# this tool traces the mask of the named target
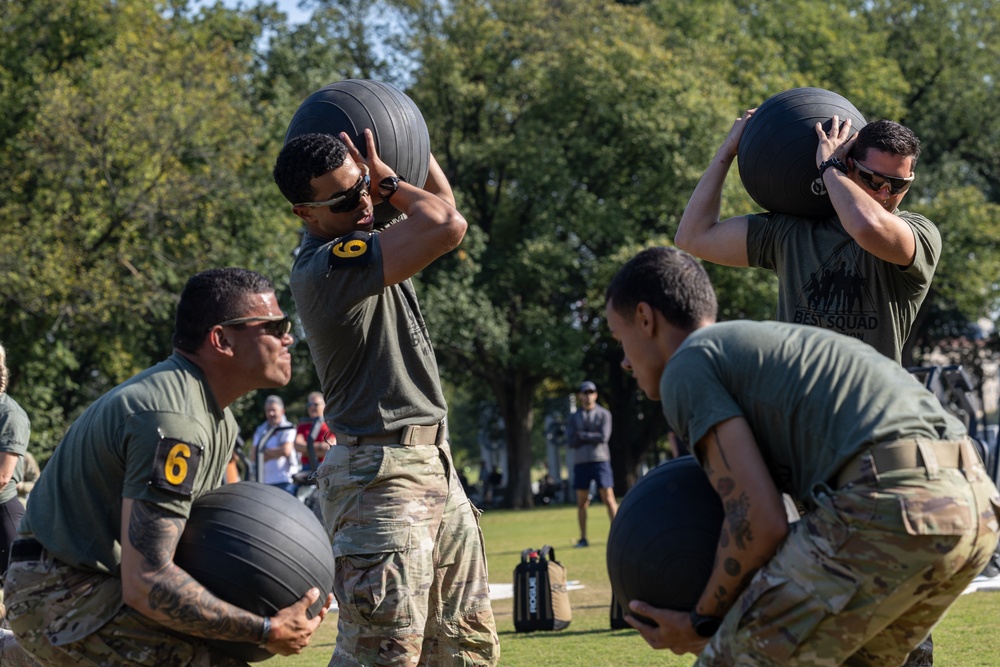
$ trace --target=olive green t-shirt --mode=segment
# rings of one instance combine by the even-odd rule
[[[431,425],[444,420],[447,410],[430,336],[420,310],[412,280],[385,287],[382,250],[378,234],[358,231],[328,242],[307,232],[304,236],[291,272],[290,286],[326,400],[325,417],[332,431],[358,436],[385,433],[410,425]]]
[[[708,326],[693,332],[668,361],[660,380],[661,403],[668,422],[678,435],[693,445],[699,442],[712,427],[733,417],[745,417],[778,489],[801,501],[807,500],[815,483],[829,481],[853,455],[869,444],[907,437],[958,439],[966,434],[964,425],[941,406],[940,402],[902,367],[856,339],[815,327],[774,322],[731,321]]]
[[[0,491],[0,503],[6,503],[17,496],[16,486],[23,479],[24,460],[30,436],[30,423],[26,413],[6,392],[0,394],[0,451],[17,455],[18,459],[13,475],[6,485]]]
[[[32,492],[18,532],[35,537],[55,558],[75,567],[119,574],[122,498],[147,501],[186,518],[193,500],[202,494],[221,485],[227,464],[233,453],[238,427],[229,409],[220,409],[199,367],[176,352],[171,357],[123,383],[97,400],[73,423],[45,467]]]
[[[778,213],[748,216],[747,250],[749,265],[774,271],[778,279],[779,292],[776,319],[785,322],[813,325],[846,334],[872,345],[883,354],[900,362],[901,352],[917,312],[929,289],[941,251],[940,233],[932,222],[919,214],[904,211],[897,214],[911,227],[916,244],[916,255],[910,266],[904,267],[887,262],[864,250],[846,231],[836,216],[823,219],[809,219]]]

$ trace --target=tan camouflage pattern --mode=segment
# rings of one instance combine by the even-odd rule
[[[1000,498],[978,459],[963,471],[956,469],[915,469],[874,474],[868,455],[859,478],[835,491],[819,484],[813,491],[814,506],[801,520],[791,525],[789,535],[773,559],[756,574],[696,663],[698,667],[879,666],[900,666],[988,561],[1000,534]]]
[[[340,446],[331,449],[317,474],[325,522],[332,542],[337,564],[334,591],[339,606],[337,643],[329,665],[333,667],[424,665],[490,667],[499,660],[499,643],[489,597],[487,566],[478,510],[470,503],[459,482],[447,443],[437,446]]]
[[[42,560],[11,563],[5,584],[8,620],[20,646],[42,665],[52,666],[75,665],[113,667],[133,665],[153,667],[247,667],[247,663],[217,653],[201,642],[192,643],[190,637],[182,638],[122,603],[120,580],[102,573],[89,573],[69,567],[49,557]]]

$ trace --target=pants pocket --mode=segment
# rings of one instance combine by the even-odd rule
[[[387,522],[374,525],[355,526],[339,530],[334,534],[333,547],[336,564],[334,591],[341,611],[350,621],[383,627],[406,627],[413,617],[406,565],[407,555],[410,549],[410,524],[401,522]]]
[[[753,652],[778,664],[801,664],[793,659],[807,641],[810,655],[836,654],[843,651],[841,632],[817,634],[817,630],[829,619],[844,610],[860,588],[861,582],[850,570],[818,550],[810,547],[808,540],[800,541],[793,538],[788,540],[773,560],[753,580],[738,602],[741,612],[736,633],[736,643],[749,647]]]

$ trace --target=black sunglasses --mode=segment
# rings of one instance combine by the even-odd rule
[[[914,178],[914,176],[904,178],[888,176],[874,171],[867,168],[862,165],[855,159],[854,164],[858,171],[859,180],[867,187],[873,191],[878,192],[888,183],[890,195],[897,195],[906,192]],[[877,181],[874,179],[881,179]]]
[[[281,316],[256,316],[236,318],[219,323],[218,326],[244,326],[249,323],[258,322],[265,322],[261,328],[264,333],[271,335],[280,339],[291,332],[292,325],[290,318],[286,315]]]
[[[316,202],[306,202],[292,205],[295,206],[316,207],[329,206],[331,213],[345,213],[355,210],[358,206],[362,196],[369,192],[371,181],[367,165],[361,165],[362,173],[355,185],[348,189],[333,195],[329,199]]]

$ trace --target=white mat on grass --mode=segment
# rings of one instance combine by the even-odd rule
[[[513,598],[513,583],[490,583],[490,600],[509,599]],[[576,590],[584,588],[584,585],[578,580],[572,580],[567,582],[567,590]]]
[[[975,578],[963,592],[965,594],[980,591],[1000,591],[1000,576],[991,577],[979,576]]]
[[[509,599],[513,598],[513,583],[489,583],[490,591],[490,596],[491,600]],[[567,582],[567,590],[573,590],[583,589],[584,585],[577,580],[572,580]],[[338,610],[338,606],[335,598],[330,609],[331,612]]]

